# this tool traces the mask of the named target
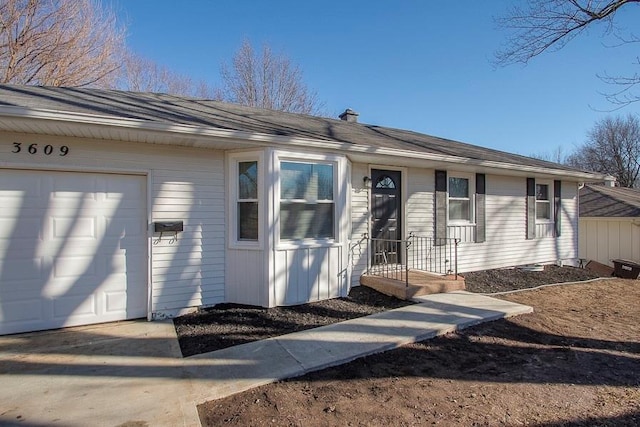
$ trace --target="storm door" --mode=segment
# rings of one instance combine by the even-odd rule
[[[371,201],[372,221],[371,226],[372,246],[372,265],[387,264],[400,264],[402,256],[402,245],[400,241],[402,237],[401,216],[401,171],[395,171],[372,169],[371,174]]]

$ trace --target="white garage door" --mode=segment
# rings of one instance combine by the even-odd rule
[[[0,334],[4,334],[144,317],[147,313],[147,284],[146,201],[145,178],[140,176],[16,170],[0,169]]]

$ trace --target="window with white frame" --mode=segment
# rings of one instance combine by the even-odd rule
[[[312,162],[280,161],[280,239],[285,240],[320,239],[335,238],[335,204],[334,200],[335,168],[334,163]]]
[[[258,191],[258,161],[239,161],[237,164],[237,187],[236,191],[237,199],[237,240],[242,241],[257,241],[259,234],[259,214]]]
[[[470,178],[458,176],[449,176],[448,181],[448,218],[450,223],[468,223],[473,222],[473,211],[471,189],[472,182]]]
[[[551,212],[550,188],[550,184],[544,184],[536,183],[536,191],[535,195],[536,199],[535,205],[536,217],[536,221],[544,222],[551,221],[552,217]]]

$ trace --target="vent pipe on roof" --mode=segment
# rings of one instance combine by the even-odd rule
[[[604,177],[604,185],[607,187],[615,187],[616,185],[616,178],[613,176],[609,176],[611,175]]]
[[[352,122],[354,123],[358,122],[358,118],[359,114],[348,107],[344,112],[339,115],[339,118],[344,121],[348,122]]]

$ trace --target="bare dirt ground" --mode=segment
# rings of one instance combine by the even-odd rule
[[[589,283],[558,286],[506,295],[501,298],[533,306],[535,313],[484,324],[439,338],[418,343],[297,378],[261,387],[233,396],[204,404],[198,408],[204,426],[410,426],[414,425],[509,426],[527,425],[548,426],[638,426],[640,420],[640,281],[616,279]]]

